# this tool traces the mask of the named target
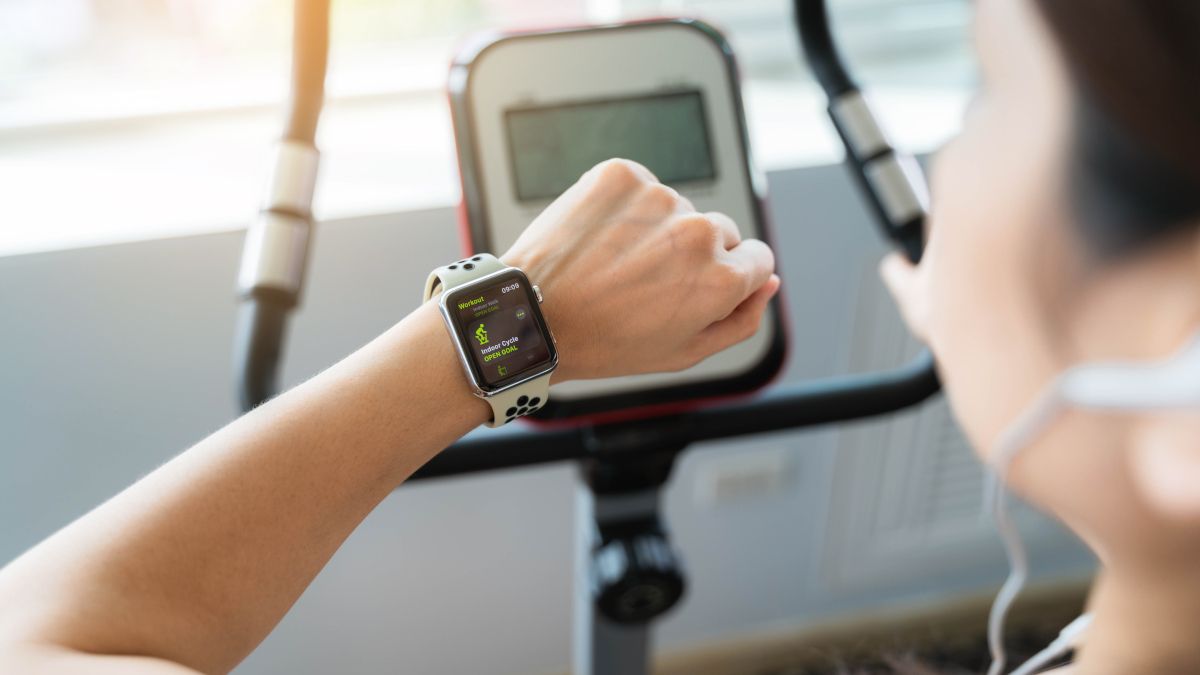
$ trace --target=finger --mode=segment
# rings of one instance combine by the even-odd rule
[[[615,157],[598,163],[587,172],[588,174],[615,169],[624,169],[628,170],[646,182],[655,183],[659,182],[658,178],[647,168],[643,165],[635,161],[617,157]]]
[[[890,253],[882,260],[880,266],[880,276],[896,303],[905,322],[913,334],[924,342],[927,319],[924,298],[922,298],[918,288],[919,276],[918,268],[900,253]]]
[[[755,333],[761,324],[762,316],[770,300],[778,291],[781,285],[781,279],[772,273],[763,284],[740,304],[730,315],[708,326],[696,337],[696,346],[703,359],[747,339]]]
[[[656,175],[641,163],[632,160],[622,159],[622,161],[626,162],[640,175],[645,179],[651,182],[656,183],[660,182]]]
[[[645,167],[633,161],[617,158],[613,158],[598,163],[585,172],[575,184],[568,189],[568,193],[586,193],[594,191],[598,188],[613,197],[632,195],[647,185],[657,184],[657,178]],[[605,202],[608,198],[599,200]]]
[[[646,185],[647,190],[653,192],[658,192],[670,206],[672,215],[693,215],[697,213],[694,206],[690,200],[681,194],[674,188],[666,184],[660,183],[656,180]]]
[[[755,239],[749,239],[741,242],[727,251],[724,257],[726,261],[739,271],[744,284],[740,294],[743,300],[759,289],[773,275],[775,264],[774,255],[770,248],[762,241]]]
[[[696,213],[696,209],[690,199],[683,195],[677,192],[677,197],[678,199],[675,212],[681,214]]]
[[[908,260],[898,253],[890,253],[883,258],[880,264],[880,276],[895,301],[902,311],[913,304],[916,280],[916,268]]]
[[[724,248],[728,250],[733,248],[741,242],[741,235],[737,225],[729,216],[723,213],[714,211],[705,212],[704,216],[717,225],[722,235]]]

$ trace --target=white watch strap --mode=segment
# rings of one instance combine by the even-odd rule
[[[493,416],[488,423],[488,427],[500,427],[517,418],[531,413],[544,406],[549,396],[550,372],[533,380],[484,398],[492,408]],[[424,302],[437,294],[470,282],[481,277],[508,268],[505,264],[491,254],[482,253],[435,269],[429,274],[424,291]],[[452,336],[456,341],[459,336]]]
[[[481,253],[445,266],[438,267],[429,274],[424,292],[424,301],[428,301],[440,290],[444,291],[472,281],[488,274],[504,270],[507,266],[491,254],[485,254]]]
[[[493,427],[503,426],[513,420],[531,413],[544,406],[549,396],[549,389],[551,373],[542,376],[513,388],[505,390],[485,399],[492,408],[493,414],[492,420],[488,422],[488,426]]]

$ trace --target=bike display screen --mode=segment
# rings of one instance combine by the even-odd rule
[[[523,273],[517,270],[511,270],[490,279],[486,285],[451,291],[443,301],[457,331],[466,354],[468,363],[486,389],[498,389],[509,383],[543,370],[556,361],[557,356],[531,284]]]
[[[543,200],[557,197],[595,164],[613,157],[623,157],[643,164],[665,184],[674,185],[715,179],[716,172],[703,99],[700,91],[688,90],[616,99],[604,99],[545,106],[508,109],[504,114],[517,197],[519,201]]]

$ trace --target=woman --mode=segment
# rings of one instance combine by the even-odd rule
[[[1000,434],[1054,376],[1072,363],[1110,357],[1149,358],[1169,353],[1200,330],[1200,102],[1195,84],[1200,67],[1200,6],[1186,0],[978,0],[977,41],[986,85],[960,137],[938,160],[929,248],[919,268],[889,257],[883,271],[911,326],[934,348],[954,409],[985,460]],[[0,672],[154,673],[216,672],[231,669],[268,633],[357,523],[406,476],[456,438],[488,418],[487,406],[468,392],[437,313],[428,304],[332,369],[231,424],[18,559],[0,574]],[[503,259],[524,269],[546,291],[545,315],[558,336],[561,380],[685,367],[749,335],[778,284],[769,250],[759,242],[738,240],[735,227],[719,214],[701,215],[637,165],[617,161],[596,167],[537,219]],[[1200,457],[1189,442],[1200,434],[1200,417],[1174,414],[1103,417],[1070,412],[1022,452],[1010,475],[1014,489],[1064,520],[1095,548],[1105,565],[1091,603],[1096,618],[1076,665],[1082,673],[1200,673],[1200,489]],[[594,340],[595,326],[608,326],[607,340]]]
[[[954,413],[982,458],[989,462],[1002,435],[1058,374],[1074,364],[1113,359],[1154,359],[1169,356],[1197,337],[1200,321],[1200,3],[1163,0],[979,0],[975,38],[985,87],[968,114],[962,134],[938,156],[931,187],[934,199],[926,257],[915,269],[894,255],[884,262],[883,273],[911,328],[933,348]],[[1008,475],[1010,488],[1066,523],[1097,553],[1103,567],[1089,602],[1093,620],[1075,666],[1079,673],[1200,673],[1200,415],[1179,413],[1102,415],[1075,411],[1061,415],[1017,455]]]

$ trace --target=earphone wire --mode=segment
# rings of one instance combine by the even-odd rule
[[[1028,555],[1019,531],[1012,519],[1007,486],[1008,474],[1017,455],[1026,447],[1058,416],[1064,405],[1056,383],[1043,392],[998,440],[985,487],[985,503],[999,533],[1010,565],[1010,571],[990,610],[987,634],[988,644],[992,659],[987,675],[1003,675],[1007,664],[1007,654],[1004,643],[1004,625],[1012,605],[1027,581],[1029,572]]]
[[[1085,634],[1091,623],[1093,616],[1089,613],[1085,613],[1074,620],[1060,632],[1059,636],[1047,647],[1033,656],[1009,675],[1034,675],[1050,665],[1054,660],[1064,655],[1075,647],[1081,636]]]
[[[1077,366],[1058,376],[1011,425],[999,438],[992,453],[985,491],[985,509],[990,513],[1000,534],[1010,565],[1010,572],[990,610],[987,638],[992,660],[987,675],[1001,675],[1005,672],[1007,657],[1004,645],[1004,624],[1011,607],[1027,580],[1029,569],[1027,552],[1009,510],[1008,476],[1018,455],[1035,441],[1068,405],[1077,409],[1130,411],[1195,408],[1200,402],[1200,334],[1166,360],[1149,363],[1114,362]],[[1069,624],[1052,644],[1012,674],[1027,675],[1035,672],[1056,657],[1071,649],[1089,627],[1092,616],[1085,614]]]

